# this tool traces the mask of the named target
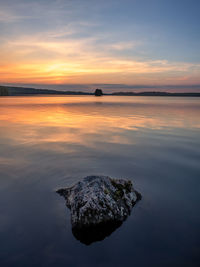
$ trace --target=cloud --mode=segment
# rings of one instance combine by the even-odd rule
[[[115,56],[109,53],[109,51],[105,49],[98,49],[104,47],[113,47],[118,50],[134,48],[137,44],[127,42],[111,44],[105,44],[98,46],[98,41],[100,37],[96,36],[92,37],[75,39],[70,38],[62,39],[58,39],[55,32],[48,32],[45,34],[37,34],[34,36],[23,36],[16,39],[7,41],[3,48],[3,53],[5,53],[9,56],[9,52],[13,51],[17,58],[22,60],[20,62],[28,64],[27,60],[31,59],[33,53],[36,52],[38,58],[32,58],[33,62],[38,62],[45,65],[48,65],[50,69],[62,68],[63,70],[70,65],[78,68],[73,72],[91,72],[89,71],[98,72],[105,72],[105,68],[107,67],[106,72],[122,72],[149,73],[172,72],[198,72],[200,68],[200,64],[194,63],[174,62],[170,62],[166,60],[136,60],[133,58],[123,58]],[[41,56],[45,51],[48,56],[46,60]],[[67,29],[60,32],[62,34],[68,34]],[[51,54],[52,61],[50,58]]]
[[[107,47],[108,48],[115,50],[121,51],[124,50],[129,50],[134,48],[142,44],[140,43],[142,42],[136,41],[138,42],[130,41],[132,42],[128,41],[130,42],[117,42],[112,44],[108,44]]]
[[[120,31],[115,32],[107,31],[104,24],[100,24],[98,19],[93,19],[93,13],[89,14],[91,7],[87,13],[81,14],[83,8],[86,12],[88,5],[80,1],[76,1],[79,5],[72,4],[73,1],[24,1],[20,0],[17,5],[12,5],[12,1],[8,1],[8,4],[1,5],[0,17],[0,21],[10,23],[12,30],[1,35],[0,52],[1,63],[0,68],[0,82],[13,82],[30,83],[34,82],[43,83],[91,83],[97,83],[102,82],[107,83],[148,84],[163,83],[161,84],[178,83],[200,83],[200,63],[180,62],[175,60],[171,61],[163,59],[161,61],[157,55],[144,57],[144,51],[149,43],[145,39],[134,38],[130,39],[130,34],[128,37]],[[17,27],[14,22],[28,19],[30,24],[22,22]],[[30,23],[31,19],[34,19],[34,23]],[[91,8],[96,8],[93,4]],[[148,54],[148,48],[145,52]]]
[[[11,23],[21,20],[28,18],[30,18],[24,15],[18,15],[14,13],[10,10],[2,9],[1,7],[0,12],[0,22],[7,23]]]

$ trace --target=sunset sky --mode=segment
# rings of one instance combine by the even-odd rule
[[[200,0],[194,0],[56,0],[0,0],[0,84],[35,86],[37,88],[80,89],[88,89],[96,86],[100,86],[109,90],[114,89],[126,90],[145,88],[167,88],[185,91],[200,91]]]

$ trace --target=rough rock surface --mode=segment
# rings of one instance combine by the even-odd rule
[[[87,176],[81,181],[69,188],[63,188],[56,191],[65,198],[67,207],[71,210],[71,216],[72,230],[73,228],[77,229],[88,228],[99,225],[113,222],[118,223],[123,222],[130,213],[132,208],[135,204],[141,197],[140,193],[134,190],[131,180],[117,179],[113,179],[107,176]]]

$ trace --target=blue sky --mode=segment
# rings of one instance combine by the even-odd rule
[[[194,0],[123,0],[109,0],[105,1],[87,0],[54,0],[27,1],[23,0],[13,1],[9,0],[5,1],[0,0],[0,84],[35,84],[47,87],[68,85],[75,84],[121,84],[128,88],[132,85],[157,86],[175,85],[182,86],[200,85],[200,1]]]

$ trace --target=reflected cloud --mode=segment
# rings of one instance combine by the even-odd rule
[[[159,130],[164,132],[172,128],[200,128],[199,118],[196,113],[195,102],[193,106],[188,106],[184,99],[179,100],[175,105],[164,98],[159,104],[155,104],[155,99],[150,98],[130,97],[104,97],[98,100],[92,96],[86,97],[22,97],[4,98],[4,102],[0,105],[0,125],[2,129],[2,133],[10,142],[27,145],[40,144],[45,148],[45,144],[51,143],[51,149],[55,150],[64,151],[62,144],[75,144],[91,146],[95,146],[96,143],[100,142],[132,145],[137,142],[131,133],[135,131],[150,131]],[[187,109],[187,117],[185,117],[185,109]],[[68,150],[73,152],[72,147]]]

